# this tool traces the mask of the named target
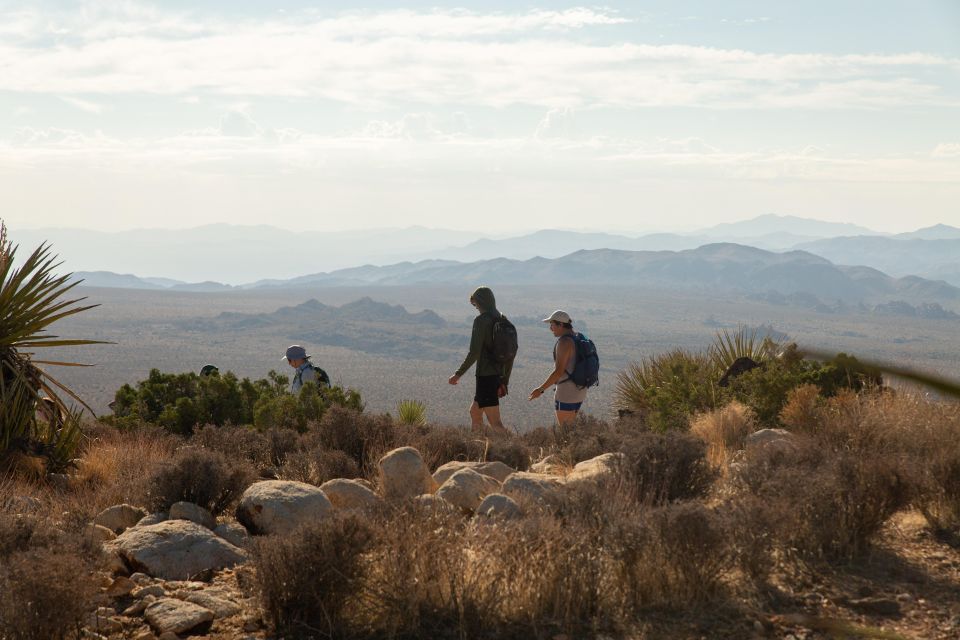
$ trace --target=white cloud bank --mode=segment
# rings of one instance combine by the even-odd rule
[[[428,105],[466,105],[496,107],[523,105],[558,108],[677,106],[763,108],[872,108],[907,105],[957,105],[960,98],[943,77],[957,77],[960,60],[921,53],[880,55],[773,54],[685,45],[653,45],[588,37],[629,19],[611,11],[584,8],[484,14],[461,10],[355,12],[333,15],[311,12],[259,21],[171,11],[137,4],[89,4],[83,10],[52,15],[28,10],[0,13],[0,91],[66,94],[146,94],[308,97],[367,107],[399,102]]]

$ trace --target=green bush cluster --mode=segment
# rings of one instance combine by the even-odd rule
[[[200,376],[195,373],[165,373],[153,368],[148,377],[135,385],[125,384],[116,392],[113,413],[106,421],[120,427],[146,422],[158,424],[175,433],[189,436],[198,425],[252,424],[258,427],[292,428],[302,432],[310,421],[319,421],[330,406],[342,406],[361,411],[364,407],[358,391],[337,386],[321,388],[315,385],[305,385],[297,395],[288,393],[289,379],[271,370],[266,378],[252,381],[248,378],[239,379],[232,371],[221,375]]]
[[[844,389],[860,390],[883,383],[880,374],[854,357],[841,352],[826,361],[805,358],[794,343],[784,348],[767,340],[763,352],[776,355],[763,358],[758,367],[732,378],[728,386],[722,388],[719,383],[729,362],[716,357],[716,350],[704,353],[677,349],[633,364],[619,375],[616,399],[619,408],[638,415],[654,430],[665,431],[688,428],[690,418],[699,413],[716,409],[736,400],[749,407],[762,426],[777,426],[780,413],[791,390],[806,384],[813,384],[823,397],[831,397]]]

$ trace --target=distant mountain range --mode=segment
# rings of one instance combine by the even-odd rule
[[[385,266],[405,262],[419,264],[429,260],[473,262],[503,258],[525,261],[534,257],[559,258],[581,250],[609,249],[627,251],[683,251],[718,242],[740,244],[773,251],[800,249],[826,258],[837,264],[870,266],[895,276],[917,275],[960,285],[960,228],[942,224],[898,235],[885,235],[854,225],[770,214],[735,223],[726,223],[688,233],[656,233],[639,236],[549,229],[502,238],[469,232],[417,227],[363,231],[296,233],[267,226],[249,227],[219,224],[183,230],[141,230],[110,233],[57,229],[12,231],[15,241],[28,247],[50,240],[63,261],[90,285],[111,287],[164,288],[199,291],[218,291],[244,283],[279,284],[306,274],[335,271],[364,265]],[[159,274],[164,277],[119,276],[117,272]]]

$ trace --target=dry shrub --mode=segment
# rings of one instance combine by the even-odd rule
[[[379,415],[366,414],[344,407],[332,406],[324,414],[320,422],[311,426],[304,438],[304,447],[310,449],[320,448],[341,450],[354,459],[361,468],[373,468],[380,456],[396,446],[398,427],[387,414]]]
[[[704,441],[707,445],[707,458],[717,468],[725,467],[732,453],[744,448],[746,437],[756,429],[756,419],[751,409],[737,401],[733,401],[724,407],[698,416],[692,420],[690,432]]]
[[[820,407],[822,403],[818,386],[811,384],[804,384],[793,389],[788,392],[785,404],[779,415],[779,421],[784,427],[792,432],[813,435],[817,433],[820,419]]]
[[[486,458],[489,461],[500,461],[514,469],[520,470],[524,470],[528,468],[531,462],[530,452],[520,439],[512,437],[508,439],[491,441],[488,448]]]
[[[285,479],[300,481],[318,486],[329,480],[337,478],[355,478],[360,477],[360,470],[355,460],[341,450],[330,450],[314,449],[289,454],[280,472],[281,477]]]
[[[706,444],[698,438],[687,433],[673,432],[661,433],[641,432],[624,441],[619,450],[626,454],[625,467],[633,495],[637,501],[647,504],[663,504],[680,500],[687,500],[706,496],[717,477],[717,473],[706,460]]]
[[[411,446],[418,450],[431,471],[444,464],[451,461],[478,461],[483,460],[487,445],[487,441],[463,429],[445,426],[431,428],[416,432],[404,439],[403,445]]]
[[[831,452],[815,441],[798,439],[792,447],[766,446],[749,450],[738,472],[738,479],[756,507],[756,499],[766,505],[767,513],[754,512],[759,521],[751,524],[759,529],[767,528],[782,551],[796,550],[804,557],[850,558],[860,554],[893,514],[907,505],[909,500],[909,488],[901,462],[893,456],[872,457],[849,451]]]
[[[78,634],[82,619],[97,587],[90,552],[48,523],[38,519],[0,514],[0,595],[0,637],[12,640],[48,640]]]
[[[288,633],[293,637],[347,637],[356,635],[355,629],[351,629],[346,614],[347,605],[357,592],[366,570],[363,555],[373,542],[373,530],[370,522],[356,514],[338,514],[327,519],[305,525],[285,536],[273,536],[260,540],[255,549],[254,559],[261,601],[268,618],[279,633]]]
[[[174,503],[180,501],[191,502],[207,509],[215,515],[221,513],[236,500],[253,480],[253,470],[245,460],[230,460],[220,453],[192,447],[187,447],[178,452],[171,461],[156,471],[150,479],[150,507],[158,511],[167,510]]]

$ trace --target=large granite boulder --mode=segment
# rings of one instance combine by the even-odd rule
[[[131,528],[104,546],[120,555],[129,566],[148,575],[168,580],[186,580],[241,563],[248,559],[245,552],[217,536],[207,528],[187,520],[170,520],[153,525]]]
[[[384,455],[379,462],[381,486],[384,496],[388,498],[410,498],[427,493],[432,494],[438,489],[437,484],[431,475],[419,451],[411,447],[403,447],[393,450]]]
[[[492,477],[501,483],[516,470],[502,462],[498,461],[481,462],[463,461],[452,461],[440,466],[433,474],[433,478],[440,487],[448,478],[461,469],[471,469],[476,472],[486,476]]]
[[[236,510],[236,519],[254,534],[288,533],[304,522],[313,522],[328,516],[333,510],[333,505],[321,489],[312,485],[295,481],[269,480],[255,483],[246,489]]]
[[[504,494],[494,493],[486,496],[476,510],[477,516],[482,516],[509,519],[520,517],[522,513],[521,509],[517,503],[512,499]]]
[[[339,478],[330,480],[322,484],[320,488],[325,494],[336,509],[345,509],[366,508],[377,504],[381,500],[374,492],[363,483],[356,480]]]
[[[462,468],[451,475],[437,491],[436,495],[467,512],[474,512],[486,496],[500,490],[500,482],[493,478],[479,473],[469,468]]]
[[[792,433],[783,429],[762,429],[748,435],[745,440],[745,446],[746,450],[765,448],[770,447],[786,451],[791,451],[795,449],[794,437]]]

